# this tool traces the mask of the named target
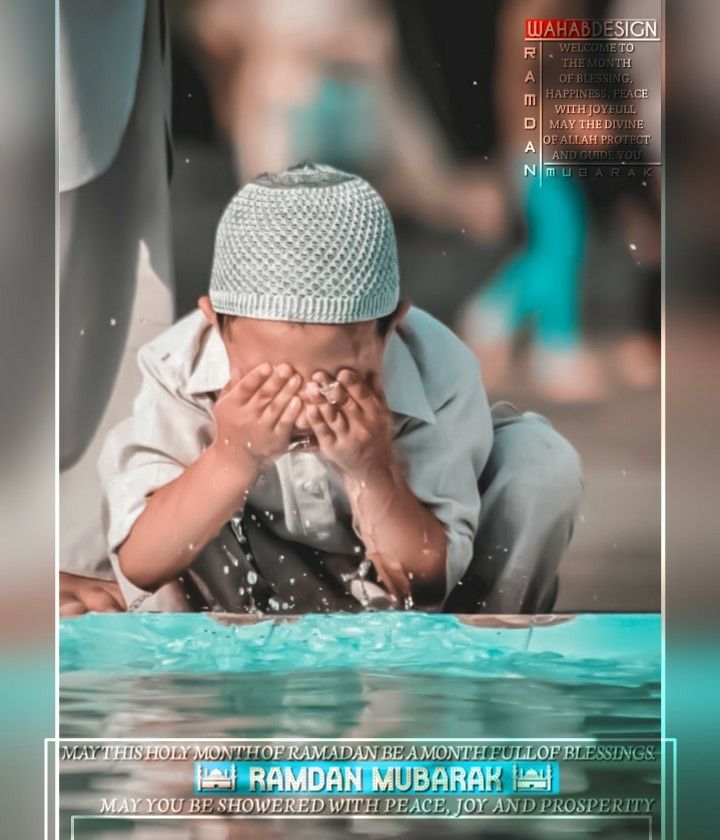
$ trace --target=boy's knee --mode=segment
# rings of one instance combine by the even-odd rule
[[[554,517],[575,516],[581,502],[583,491],[582,465],[579,455],[573,446],[543,418],[528,412],[514,422],[496,432],[496,442],[502,447],[502,457],[510,477],[516,504],[522,507],[529,505],[536,509],[540,499],[545,509],[552,509]]]

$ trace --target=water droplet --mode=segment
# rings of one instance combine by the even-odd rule
[[[80,330],[80,335],[83,336],[84,336],[85,332],[85,329],[83,328],[81,329]]]
[[[295,584],[295,579],[296,578],[292,577],[290,578],[289,579],[289,583],[291,586]]]
[[[189,164],[190,160],[189,158],[185,158],[185,163],[188,164]]]
[[[240,595],[244,595],[245,589],[244,591],[244,587],[240,587],[238,588],[238,592]]]
[[[223,570],[224,574],[228,575],[229,573],[229,567],[228,565],[224,565]]]
[[[250,585],[254,585],[257,581],[257,575],[255,571],[251,570],[247,572],[247,580]]]
[[[629,249],[633,251],[636,251],[637,249],[637,245],[634,243],[630,243],[629,245]]]
[[[110,326],[114,327],[117,323],[117,320],[114,318],[110,318],[110,322],[109,320]]]
[[[276,611],[280,609],[280,605],[279,601],[275,598],[270,598],[268,601],[270,608]]]

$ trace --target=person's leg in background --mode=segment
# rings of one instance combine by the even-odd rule
[[[582,495],[582,467],[577,451],[543,417],[531,412],[520,414],[506,403],[493,407],[494,441],[490,456],[480,481],[482,507],[472,562],[462,580],[449,596],[444,607],[445,612],[507,614],[552,612],[558,586],[558,566],[570,540]]]
[[[169,218],[169,143],[167,121],[169,102],[168,50],[163,48],[162,3],[148,0],[141,60],[135,102],[116,157],[106,171],[88,183],[60,195],[60,517],[60,567],[63,571],[111,577],[101,518],[101,491],[96,472],[97,459],[106,431],[130,414],[132,401],[141,381],[136,364],[136,351],[173,322],[173,305]]]
[[[520,251],[503,266],[487,286],[478,291],[464,308],[459,329],[460,335],[475,351],[481,361],[486,387],[492,392],[503,388],[509,375],[513,339],[519,330],[528,325],[533,331],[532,360],[533,385],[544,398],[560,401],[580,401],[600,399],[605,393],[604,377],[596,359],[582,347],[580,324],[581,285],[587,233],[587,211],[580,187],[568,177],[545,177],[542,185],[538,177],[522,179],[521,196],[525,241]]]

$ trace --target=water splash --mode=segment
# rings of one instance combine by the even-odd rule
[[[226,624],[209,614],[92,614],[60,621],[61,672],[92,670],[119,673],[204,673],[276,671],[280,672],[346,670],[464,675],[481,678],[530,676],[558,683],[637,685],[659,681],[660,617],[656,615],[585,615],[558,626],[527,628],[481,628],[470,626],[454,615],[394,611],[350,614],[307,615],[295,621],[269,619],[252,623]]]

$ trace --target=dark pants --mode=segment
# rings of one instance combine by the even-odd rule
[[[510,405],[501,404],[493,408],[494,442],[488,462],[479,481],[482,509],[471,562],[467,572],[445,601],[444,612],[509,614],[550,612],[558,592],[558,565],[570,540],[582,493],[581,463],[575,450],[545,419],[534,413],[518,414]],[[241,519],[224,527],[220,535],[202,551],[183,580],[194,608],[242,612],[300,613],[363,610],[361,603],[347,593],[343,579],[355,572],[359,559],[334,555],[326,565],[323,553],[301,544],[282,540],[261,525],[261,517],[249,507]]]

